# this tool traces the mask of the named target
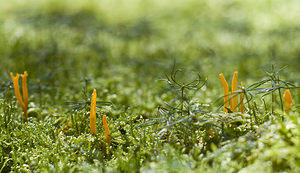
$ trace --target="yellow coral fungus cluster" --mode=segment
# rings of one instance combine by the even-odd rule
[[[233,92],[229,93],[229,87],[227,82],[223,74],[224,73],[219,74],[220,79],[223,86],[224,98],[224,107],[223,109],[224,113],[228,113],[228,110],[231,110],[233,112],[237,112],[238,103],[238,99],[237,88],[238,88],[237,86],[238,72],[234,72],[234,73],[231,85],[232,89],[232,91]],[[241,92],[240,97],[240,112],[244,113],[243,112],[243,95]],[[243,87],[243,83],[241,83],[242,88]],[[229,108],[230,106],[230,109]]]
[[[91,103],[90,116],[90,126],[91,134],[96,134],[96,99],[97,95],[96,90],[95,88],[93,91]],[[104,115],[103,118],[103,124],[105,131],[106,137],[105,135],[104,141],[108,143],[109,146],[111,144],[110,135],[109,129],[107,124],[106,115]]]
[[[11,71],[10,75],[13,81],[13,83],[15,94],[16,97],[18,102],[22,109],[24,114],[23,116],[25,121],[27,121],[28,117],[27,111],[28,107],[28,94],[27,79],[27,75],[28,77],[27,71],[24,71],[24,74],[19,75],[18,72],[15,78],[13,74]],[[23,101],[22,99],[19,88],[19,76],[21,76],[22,80],[22,85]]]

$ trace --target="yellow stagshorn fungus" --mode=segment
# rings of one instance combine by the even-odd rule
[[[293,103],[290,91],[287,89],[285,89],[284,95],[283,95],[285,103],[285,109],[286,113],[289,113],[290,110],[293,105]]]
[[[238,72],[234,72],[233,78],[232,81],[232,92],[229,93],[229,88],[228,84],[223,75],[223,73],[220,73],[219,76],[221,80],[223,86],[224,94],[224,110],[223,108],[224,113],[228,113],[229,105],[232,112],[237,112],[238,100],[238,96],[239,94],[235,93],[237,92],[237,86]],[[242,97],[243,99],[243,94],[240,94],[240,111],[243,113],[243,104]],[[243,87],[243,83],[241,83],[242,88]]]
[[[244,113],[244,109],[243,100],[243,93],[241,93],[240,96],[240,112],[243,113]],[[241,87],[243,91],[244,89],[243,82],[241,82]]]
[[[227,82],[224,77],[222,72],[220,75],[219,73],[219,76],[221,80],[223,86],[224,94],[224,110],[223,108],[224,113],[228,113],[229,103],[228,98],[229,100],[229,94],[228,96],[229,92],[229,88]]]
[[[109,145],[111,144],[110,135],[109,129],[107,123],[106,115],[103,115],[103,123],[105,131],[106,136],[105,137],[104,141],[107,142],[108,146]]]
[[[230,107],[232,111],[233,112],[237,112],[238,98],[236,93],[233,92],[237,91],[237,84],[238,72],[234,72],[234,73],[231,86],[232,86],[232,92],[231,96],[234,98],[231,99],[231,103]]]
[[[27,111],[28,107],[28,96],[27,79],[27,75],[28,77],[27,71],[24,71],[24,74],[22,75],[23,74],[19,75],[18,72],[15,78],[13,74],[11,71],[10,75],[13,81],[14,91],[15,91],[15,95],[19,104],[21,107],[24,114],[23,116],[25,121],[27,121],[28,117]],[[23,77],[22,78],[22,84],[23,100],[22,99],[19,88],[19,76]]]
[[[90,126],[91,134],[96,134],[96,98],[97,94],[96,93],[96,89],[93,90],[93,91],[91,103],[90,114]]]

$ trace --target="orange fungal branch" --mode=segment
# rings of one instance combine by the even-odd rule
[[[287,89],[285,89],[284,95],[283,95],[285,103],[285,109],[286,113],[289,113],[290,110],[293,105],[293,103],[290,91]]]
[[[105,131],[105,135],[106,134],[104,141],[105,139],[105,142],[107,142],[109,146],[111,144],[110,135],[109,129],[107,123],[106,115],[103,115],[103,123]]]
[[[229,94],[228,96],[229,92],[229,89],[228,84],[223,75],[223,73],[220,73],[219,76],[221,80],[223,86],[224,96],[224,107],[223,109],[224,113],[228,113],[229,103],[228,98],[229,100]]]
[[[230,106],[232,111],[233,112],[237,112],[238,98],[236,93],[233,92],[237,91],[237,86],[238,72],[234,72],[233,78],[232,81],[232,92],[231,96],[233,96],[232,100],[231,98],[232,101]]]
[[[90,126],[91,134],[96,134],[96,98],[97,94],[96,93],[96,89],[93,90],[93,91],[91,103],[90,114]]]

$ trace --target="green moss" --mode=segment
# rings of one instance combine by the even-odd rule
[[[78,1],[38,0],[20,1],[13,0],[8,2],[0,2],[0,132],[0,172],[175,172],[299,172],[300,156],[298,150],[300,146],[299,89],[299,23],[296,19],[300,17],[296,7],[300,4],[296,1],[282,2],[278,1],[266,2],[241,1],[233,0],[223,2],[215,0],[207,1],[188,0],[184,1],[135,0],[129,1]],[[223,99],[221,83],[217,75],[222,72],[230,82],[233,71],[239,71],[239,82],[243,81],[249,102],[244,98],[245,113],[222,114]],[[22,122],[22,112],[14,96],[9,72],[21,73],[28,70],[29,105],[28,114],[30,120],[26,123]],[[97,88],[97,135],[90,135],[89,124],[90,101],[93,88]],[[285,114],[281,108],[282,104],[279,94],[283,94],[283,87],[290,88],[295,106],[289,115]],[[102,122],[102,115],[107,115],[112,143],[109,147],[103,140],[105,134]],[[201,77],[201,82],[196,86],[198,73]]]

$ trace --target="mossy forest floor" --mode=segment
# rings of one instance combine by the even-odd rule
[[[0,172],[212,172],[300,172],[300,94],[299,89],[300,77],[300,19],[300,2],[296,0],[257,1],[249,0],[211,0],[207,1],[191,0],[180,1],[166,0],[71,0],[12,0],[8,1],[0,0]],[[238,71],[238,94],[243,93],[244,112],[223,113],[223,88],[218,74],[223,73],[231,90],[232,75]],[[28,72],[28,88],[29,92],[28,121],[24,123],[22,110],[16,99],[10,72],[23,74],[24,70]],[[96,128],[96,136],[90,133],[90,107],[93,88],[97,89]],[[294,103],[289,113],[285,112],[285,102],[283,96],[285,89],[289,89]],[[108,126],[110,131],[111,146],[104,141],[105,133],[102,121],[103,115],[107,115]],[[22,94],[22,83],[20,79],[20,89]],[[245,89],[239,87],[242,81]]]

